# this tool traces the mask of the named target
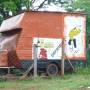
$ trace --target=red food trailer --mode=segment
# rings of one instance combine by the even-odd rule
[[[33,45],[37,44],[39,46],[37,49],[38,69],[45,70],[49,69],[48,70],[48,72],[52,74],[57,74],[60,70],[61,61],[62,55],[62,40],[64,37],[64,44],[65,62],[65,67],[66,69],[70,68],[70,65],[68,61],[66,60],[68,59],[71,61],[72,65],[79,65],[83,63],[85,63],[86,59],[86,18],[85,14],[78,13],[60,12],[48,12],[30,11],[26,11],[17,15],[7,19],[2,22],[0,29],[0,34],[1,32],[0,39],[0,67],[13,66],[14,66],[17,68],[28,68],[33,62]]]

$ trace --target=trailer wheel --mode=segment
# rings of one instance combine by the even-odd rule
[[[48,65],[46,71],[49,76],[56,76],[57,75],[59,70],[57,65],[53,63],[52,63]]]

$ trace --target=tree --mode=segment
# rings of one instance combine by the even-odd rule
[[[88,50],[88,44],[90,44],[90,0],[77,0],[72,6],[74,10],[78,11],[83,12],[86,14],[86,34],[87,48],[87,61],[89,65],[90,63],[90,59],[89,61],[90,57],[90,50]]]
[[[89,26],[90,22],[90,0],[85,0],[87,1],[83,0],[78,0],[72,5],[74,9],[75,10],[80,12],[84,12],[86,14],[87,18],[87,34],[90,34],[90,24]]]
[[[4,19],[10,16],[11,16],[12,13],[14,15],[15,14],[19,11],[21,10],[21,5],[20,7],[21,3],[20,5],[20,0],[0,0],[0,24],[3,20]],[[10,11],[11,13],[10,15]]]
[[[40,0],[0,0],[0,22],[4,19],[10,16],[12,12],[12,15],[16,15],[15,14],[20,12],[24,10],[25,9],[26,10],[30,10],[37,11],[41,8],[43,8],[47,5],[50,5],[52,3],[56,5],[61,4],[58,6],[63,7],[64,7],[64,4],[68,3],[67,4],[72,1],[74,0],[44,0],[40,1],[42,0],[38,1]],[[35,3],[39,2],[37,1],[41,2],[36,6],[35,7]]]

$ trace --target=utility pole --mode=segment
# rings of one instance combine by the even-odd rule
[[[24,79],[33,68],[34,68],[34,78],[38,77],[37,76],[37,53],[38,47],[35,43],[33,46],[33,50],[34,62],[27,70],[20,78],[20,79]]]
[[[65,57],[64,53],[65,55],[64,50],[64,39],[62,39],[62,53],[61,66],[61,75],[63,78],[64,74],[64,62]]]
[[[34,78],[38,77],[37,76],[37,49],[38,47],[35,43],[34,46]]]

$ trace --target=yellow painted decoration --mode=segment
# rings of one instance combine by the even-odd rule
[[[75,27],[75,28],[72,29],[69,33],[69,35],[70,39],[74,39],[74,37],[80,34],[81,30],[80,29]]]

